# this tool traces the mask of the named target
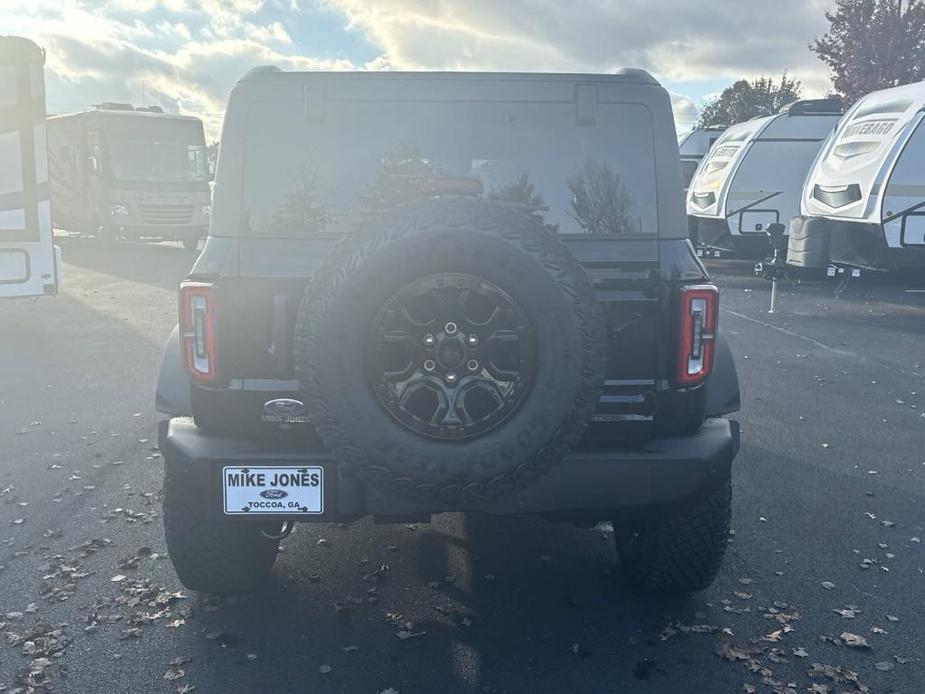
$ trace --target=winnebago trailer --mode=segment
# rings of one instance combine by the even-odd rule
[[[55,227],[93,236],[104,241],[148,239],[176,239],[192,250],[206,233],[211,213],[209,179],[202,122],[197,118],[165,114],[156,108],[136,109],[127,104],[106,103],[92,111],[57,116],[48,119],[49,162]]]
[[[60,251],[53,244],[46,149],[44,74],[45,52],[31,41],[20,37],[0,36],[0,297],[32,297],[57,294],[60,280]]]
[[[829,262],[879,270],[914,268],[925,269],[925,112],[925,81],[874,92],[859,100],[842,119],[833,135],[820,152],[808,177],[802,194],[801,215],[792,221],[788,263],[798,266],[820,266]]]
[[[821,145],[844,112],[839,99],[800,100],[784,107],[777,114],[753,119],[730,127],[723,133],[696,172],[687,194],[687,213],[692,238],[704,246],[733,251],[758,258],[770,251],[766,231],[769,224],[787,221],[797,214],[804,180]]]
[[[681,138],[679,142],[679,153],[681,158],[682,180],[685,194],[701,162],[725,130],[725,126],[712,126],[714,127],[699,128],[691,131]]]

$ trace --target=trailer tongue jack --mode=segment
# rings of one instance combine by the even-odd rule
[[[768,313],[772,314],[777,313],[777,305],[779,280],[787,274],[785,227],[780,223],[773,223],[768,225],[766,232],[768,236],[773,253],[772,257],[756,264],[755,273],[763,277],[771,282],[771,295]]]

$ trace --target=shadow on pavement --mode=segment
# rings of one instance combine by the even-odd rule
[[[363,555],[364,530],[374,528],[364,521],[350,526],[349,536],[342,530],[309,526],[298,529],[277,565],[275,586],[265,594],[207,612],[199,604],[195,627],[177,630],[176,654],[192,657],[191,679],[202,692],[258,692],[264,682],[274,682],[272,692],[383,692],[392,689],[403,694],[442,692],[607,692],[648,691],[669,693],[705,690],[686,686],[694,670],[698,681],[718,682],[716,691],[737,691],[742,678],[739,669],[718,667],[711,641],[661,642],[657,636],[670,620],[703,621],[709,593],[682,598],[644,597],[631,591],[617,576],[611,534],[527,518],[506,519],[454,514],[438,517],[433,527],[404,528],[393,552],[380,546]],[[328,572],[312,559],[323,552]],[[319,548],[318,535],[329,538],[332,546]],[[352,607],[336,612],[334,602]]]
[[[198,257],[198,252],[184,249],[180,244],[158,243],[122,242],[107,246],[99,245],[95,239],[78,237],[56,237],[55,241],[62,248],[62,256],[65,266],[71,264],[90,270],[135,282],[139,282],[174,291]],[[68,281],[65,267],[64,285]]]

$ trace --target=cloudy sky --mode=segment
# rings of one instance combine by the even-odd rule
[[[225,101],[236,79],[254,65],[273,63],[288,69],[444,69],[608,72],[619,66],[643,67],[654,73],[673,94],[679,129],[684,130],[696,116],[696,105],[737,78],[787,73],[802,80],[808,96],[821,95],[830,88],[824,69],[806,46],[826,30],[825,12],[831,0],[713,0],[709,3],[686,0],[277,0],[0,0],[0,33],[28,36],[47,49],[48,112],[68,112],[105,100],[153,104],[204,118],[210,138],[217,137]]]

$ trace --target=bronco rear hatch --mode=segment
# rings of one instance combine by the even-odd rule
[[[206,370],[194,379],[194,411],[199,425],[242,433],[242,422],[254,425],[246,431],[281,436],[279,413],[268,412],[268,401],[299,398],[292,360],[292,330],[308,281],[343,236],[400,206],[432,198],[476,198],[515,208],[533,217],[562,240],[590,276],[607,318],[608,361],[603,392],[588,438],[621,439],[689,429],[703,421],[702,382],[710,368],[683,380],[678,365],[691,354],[678,352],[692,328],[690,303],[684,305],[680,285],[702,282],[706,274],[690,249],[680,204],[680,169],[668,94],[648,75],[635,70],[608,76],[409,73],[286,73],[263,68],[247,76],[233,91],[223,130],[210,237],[189,279],[208,287],[205,295],[195,286],[186,292],[182,305],[189,341],[196,341],[196,300],[212,349]],[[709,343],[715,331],[715,303],[710,314],[701,306],[695,320],[714,318],[698,335]],[[284,425],[298,431],[301,413],[293,411]],[[202,335],[188,350],[205,349],[207,341]]]

